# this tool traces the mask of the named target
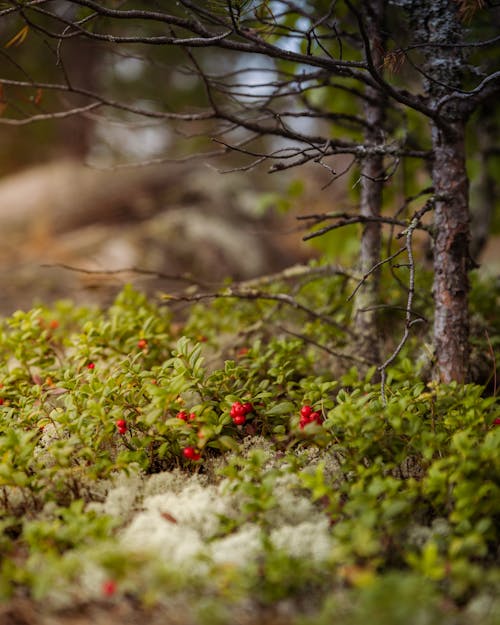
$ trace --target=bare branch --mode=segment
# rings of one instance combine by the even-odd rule
[[[349,301],[353,298],[366,280],[383,265],[391,262],[395,258],[405,251],[406,247],[404,246],[386,258],[377,263],[367,272],[362,276],[353,292],[349,296],[346,301]]]
[[[166,294],[161,297],[165,302],[174,301],[197,302],[205,300],[228,298],[267,301],[273,301],[285,304],[295,309],[305,313],[309,317],[327,324],[346,334],[353,336],[353,334],[348,328],[337,322],[328,316],[317,312],[299,302],[291,296],[285,293],[271,294],[260,290],[252,289],[228,288],[222,291],[207,293],[201,293],[190,295],[176,295]]]
[[[346,0],[346,3],[357,19],[361,35],[363,39],[367,66],[370,74],[382,91],[397,101],[402,103],[432,119],[437,119],[437,112],[427,106],[418,98],[406,91],[398,90],[393,87],[386,81],[385,81],[373,62],[370,42],[361,13],[355,8],[350,0]]]
[[[0,117],[0,124],[14,126],[22,126],[41,121],[60,119],[83,114],[94,110],[103,105],[99,102],[95,102],[86,106],[72,109],[64,111],[33,115],[22,119],[16,119]]]
[[[110,270],[95,270],[77,267],[62,263],[56,263],[54,264],[41,264],[40,266],[44,268],[59,268],[78,273],[92,275],[118,275],[131,274],[142,275],[165,280],[186,282],[199,287],[206,288],[208,284],[198,280],[188,273],[182,274],[169,274],[162,272],[148,270],[137,267],[133,267]]]
[[[413,314],[412,310],[415,291],[415,264],[413,254],[412,240],[414,232],[419,225],[421,218],[434,207],[434,199],[427,202],[420,210],[416,212],[407,229],[404,234],[406,238],[406,245],[403,249],[407,249],[409,272],[409,281],[404,331],[400,341],[392,353],[378,368],[381,375],[381,394],[384,405],[387,403],[385,390],[387,369],[397,357],[403,348],[409,338],[410,328],[422,319],[412,319]]]
[[[441,98],[436,104],[436,110],[439,112],[447,104],[453,100],[461,100],[461,109],[465,115],[469,115],[483,102],[488,98],[500,93],[500,71],[497,71],[483,79],[479,85],[473,90],[465,92],[456,90],[452,93]]]
[[[311,338],[303,334],[278,325],[278,329],[290,335],[300,339],[306,343],[312,345],[321,350],[338,359],[345,360],[363,365],[372,365],[372,363],[363,358],[342,352],[339,352],[319,343]]]
[[[295,218],[299,220],[314,220],[316,224],[329,219],[338,219],[337,223],[327,226],[308,234],[303,237],[304,241],[312,239],[323,235],[332,230],[355,224],[368,223],[379,223],[399,226],[404,227],[408,227],[407,222],[401,221],[390,217],[376,216],[371,217],[360,215],[354,215],[347,213],[335,213],[331,214],[330,213],[315,215],[300,215]],[[424,230],[429,230],[425,225],[419,225],[418,228]]]
[[[182,121],[196,121],[213,119],[215,114],[211,111],[206,111],[198,113],[185,114],[154,111],[136,106],[128,105],[118,101],[107,98],[100,94],[89,90],[72,86],[65,84],[48,83],[35,81],[21,81],[2,78],[0,81],[3,85],[14,86],[23,88],[49,90],[85,96],[95,101],[100,104],[135,114],[140,116],[158,119],[166,119]]]

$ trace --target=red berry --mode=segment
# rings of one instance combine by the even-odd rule
[[[114,595],[117,589],[117,585],[115,581],[113,580],[107,580],[102,583],[102,587],[101,587],[103,595],[109,597]]]
[[[313,408],[309,405],[305,405],[301,408],[300,412],[301,416],[306,418],[310,416],[313,411]]]
[[[188,460],[196,461],[200,459],[201,455],[194,447],[188,446],[183,449],[182,452],[185,458],[190,459]]]
[[[196,418],[196,414],[192,412],[190,414],[189,412],[188,419],[190,421],[194,421]]]
[[[0,396],[0,405],[3,405],[4,403],[4,398],[1,398]]]
[[[244,408],[241,402],[235,402],[234,404],[233,402],[230,412],[230,416],[234,418],[236,416],[241,416],[245,414]]]
[[[246,421],[246,419],[244,415],[243,414],[241,414],[236,415],[232,418],[234,423],[237,425],[243,425]]]
[[[500,425],[500,418],[495,418],[494,422],[493,420],[493,425],[497,426]]]
[[[89,370],[93,370],[95,368],[95,364],[93,362],[89,362],[91,363],[88,363],[87,367]]]
[[[127,429],[127,425],[125,420],[124,419],[120,419],[116,421],[116,425],[120,434],[122,435],[126,433]]]
[[[253,412],[253,407],[252,403],[248,402],[247,402],[243,404],[242,408],[245,415],[251,412]]]
[[[310,423],[310,422],[309,418],[306,418],[302,417],[299,422],[299,425],[300,429],[304,429],[305,426]]]
[[[315,422],[320,425],[321,425],[323,421],[322,416],[320,413],[315,411],[316,412],[312,412],[309,417],[310,421],[311,422]]]
[[[181,411],[177,413],[176,417],[181,420],[186,421],[188,420],[188,415],[185,411]]]
[[[49,322],[49,327],[52,329],[57,329],[59,326],[59,321],[55,319],[54,319]]]
[[[139,349],[143,349],[147,347],[148,344],[146,339],[140,339],[137,343],[137,345]]]

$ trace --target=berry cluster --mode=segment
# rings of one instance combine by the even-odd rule
[[[188,414],[186,411],[179,411],[175,417],[179,419],[186,422],[188,421],[192,421],[196,419],[196,414],[192,412]]]
[[[253,405],[249,402],[244,403],[238,402],[233,402],[230,412],[230,415],[235,425],[243,425],[246,421],[246,414],[253,412]]]
[[[125,420],[124,419],[120,419],[116,421],[116,425],[120,434],[123,435],[127,432],[127,425]]]
[[[299,425],[300,429],[304,429],[306,425],[312,423],[322,424],[323,420],[322,416],[320,412],[316,411],[309,405],[304,405],[300,411],[300,416]]]
[[[183,448],[182,452],[185,458],[192,461],[196,461],[200,460],[201,456],[201,455],[194,447],[190,446]]]

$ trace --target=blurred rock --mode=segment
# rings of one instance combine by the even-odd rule
[[[28,308],[38,301],[48,303],[56,299],[69,297],[80,303],[108,304],[125,283],[130,283],[152,294],[158,291],[184,288],[188,282],[174,278],[188,274],[203,283],[217,283],[225,278],[244,279],[279,270],[309,256],[312,252],[301,242],[292,219],[269,214],[259,215],[259,195],[266,190],[261,180],[250,174],[219,174],[202,164],[154,166],[130,170],[96,171],[72,160],[51,163],[11,176],[0,183],[0,226],[6,235],[0,253],[0,273],[2,284],[0,312],[7,315],[17,308]],[[67,269],[64,265],[85,270],[78,272]],[[142,272],[122,270],[137,268]]]

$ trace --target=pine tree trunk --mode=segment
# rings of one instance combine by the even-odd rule
[[[358,355],[370,362],[378,364],[380,360],[380,342],[375,308],[379,301],[379,271],[375,270],[357,292],[354,302],[354,322],[357,339],[356,351]],[[369,154],[361,162],[361,172],[360,215],[368,218],[379,217],[381,213],[384,166],[382,155]],[[364,118],[368,125],[364,134],[364,143],[367,148],[384,144],[383,126],[385,115],[385,100],[380,90],[367,86],[365,90],[366,99],[363,107]],[[381,230],[380,223],[373,222],[364,224],[361,240],[359,267],[361,275],[367,275],[381,259]],[[381,67],[383,60],[382,23],[384,2],[380,0],[370,0],[367,4],[366,29],[372,43],[372,56],[376,66]]]
[[[434,220],[434,277],[433,292],[435,313],[434,318],[433,339],[436,364],[435,377],[445,383],[456,381],[462,383],[467,380],[469,360],[468,270],[470,266],[470,217],[468,193],[468,180],[465,163],[465,116],[454,99],[442,106],[443,98],[462,88],[465,61],[462,47],[454,48],[452,44],[462,44],[464,37],[464,26],[461,20],[459,3],[454,0],[410,0],[406,2],[414,22],[416,38],[427,44],[445,44],[424,48],[424,58],[425,85],[430,106],[440,115],[432,120],[432,137],[433,159],[432,176],[435,195]]]
[[[468,374],[469,352],[468,274],[470,229],[469,225],[468,180],[465,164],[464,123],[455,123],[448,131],[433,128],[433,148],[434,152],[433,179],[437,200],[435,205],[434,228],[434,276],[433,293],[435,306],[434,327],[434,349],[437,367],[436,376],[442,381],[447,383],[451,381],[465,382]]]

